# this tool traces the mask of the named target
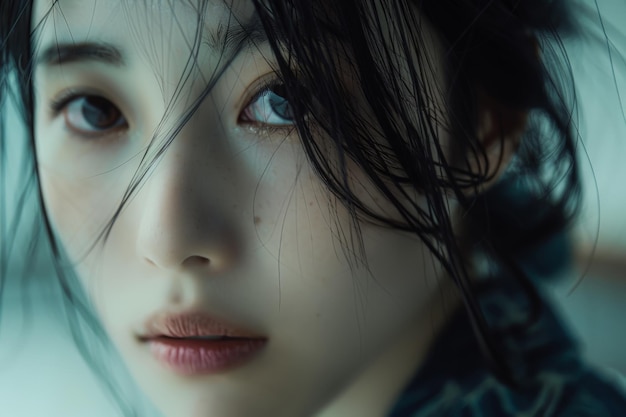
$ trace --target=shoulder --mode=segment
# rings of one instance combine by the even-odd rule
[[[429,358],[399,398],[389,417],[505,417],[509,416],[556,417],[626,417],[626,394],[616,379],[593,368],[584,361],[576,342],[547,299],[542,297],[542,312],[538,320],[523,330],[509,331],[507,324],[512,324],[528,306],[517,295],[498,290],[494,293],[489,290],[483,300],[493,327],[498,329],[502,348],[511,360],[514,369],[525,381],[517,387],[508,386],[499,380],[489,371],[463,311],[458,311],[438,338]]]
[[[626,415],[626,397],[618,385],[611,379],[597,371],[588,370],[578,379],[565,386],[556,410],[552,415],[556,417],[621,417]]]
[[[508,417],[526,416],[541,417],[622,417],[626,415],[626,400],[623,394],[612,384],[595,373],[589,372],[574,380],[566,380],[558,374],[547,374],[534,386],[516,390],[505,386],[492,377],[487,377],[470,389],[458,381],[452,381],[440,387],[438,391],[427,398],[423,396],[402,398],[390,416],[395,417]]]

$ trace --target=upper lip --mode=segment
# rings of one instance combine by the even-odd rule
[[[158,313],[152,316],[144,323],[144,327],[139,338],[145,340],[157,337],[186,338],[191,337],[211,336],[218,337],[245,338],[265,338],[265,337],[250,331],[244,330],[218,320],[203,312],[193,311],[195,312],[171,313]]]

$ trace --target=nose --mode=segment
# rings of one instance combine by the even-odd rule
[[[139,204],[137,250],[140,257],[151,266],[172,271],[191,270],[203,273],[216,273],[228,269],[236,262],[241,249],[235,228],[232,210],[236,198],[233,168],[217,162],[224,159],[218,146],[208,146],[209,138],[199,138],[192,126],[186,126],[169,145],[164,154],[144,180],[145,184],[137,196],[135,204]]]

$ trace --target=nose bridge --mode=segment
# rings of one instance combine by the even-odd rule
[[[227,207],[234,205],[236,196],[227,194],[225,190],[234,189],[234,184],[226,184],[236,176],[228,173],[229,167],[221,163],[224,159],[223,130],[218,123],[207,124],[206,119],[193,118],[182,128],[168,146],[148,176],[137,202],[140,206],[140,212],[137,245],[138,254],[151,264],[161,268],[178,270],[193,266],[215,271],[226,268],[235,261],[239,247],[233,220]]]

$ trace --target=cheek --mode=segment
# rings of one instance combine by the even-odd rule
[[[258,217],[256,228],[261,245],[259,256],[270,272],[271,268],[280,276],[281,312],[281,317],[289,317],[295,328],[319,329],[321,340],[327,340],[323,333],[328,333],[334,341],[344,340],[348,356],[362,341],[379,347],[395,332],[414,321],[436,290],[441,269],[418,237],[387,228],[361,222],[355,224],[346,207],[329,193],[313,172],[309,171],[285,191],[280,193],[277,188],[259,189],[259,195],[279,197],[267,200],[267,205],[258,204]],[[366,181],[362,178],[354,178],[355,194],[375,212],[392,217],[397,216],[392,205],[382,196],[372,193],[373,186],[365,187]],[[319,346],[313,340],[310,346]]]
[[[285,276],[296,276],[315,285],[333,285],[344,282],[352,304],[355,296],[353,291],[361,291],[360,285],[370,286],[368,292],[376,287],[391,297],[415,297],[425,287],[437,287],[431,279],[439,275],[440,269],[420,239],[416,236],[364,222],[361,213],[357,213],[356,224],[344,203],[334,196],[309,165],[302,163],[303,157],[293,170],[268,170],[271,174],[258,183],[253,204],[255,235],[250,236],[264,256],[271,255],[279,272]],[[377,215],[398,222],[404,221],[399,212],[356,165],[353,161],[348,160],[349,184],[354,195],[366,208]],[[413,207],[427,210],[425,198],[414,191],[406,190],[406,194],[396,196],[412,215],[419,216]],[[362,277],[362,282],[353,281],[352,276]],[[330,293],[334,289],[326,288],[319,291]]]
[[[105,193],[94,190],[93,184],[69,181],[57,178],[54,174],[42,169],[40,173],[42,192],[47,214],[56,232],[72,260],[81,257],[80,250],[93,245],[96,237],[111,216],[114,210],[110,197]]]
[[[39,175],[46,214],[56,235],[67,255],[70,265],[74,266],[80,280],[84,283],[91,279],[95,263],[103,261],[102,254],[102,234],[115,215],[128,182],[126,175],[121,173],[91,177],[72,175],[44,164],[39,164]]]
[[[256,250],[275,259],[275,264],[284,272],[304,276],[315,270],[323,272],[323,266],[335,260],[335,251],[337,230],[343,216],[334,206],[333,199],[312,179],[300,179],[281,187],[271,183],[260,183],[259,194],[264,200],[258,199],[253,203],[255,216],[255,236],[250,238],[256,243]],[[318,279],[324,279],[323,274]]]
[[[83,259],[97,242],[99,236],[114,215],[132,175],[135,163],[122,164],[125,160],[114,150],[98,147],[98,143],[86,141],[82,142],[63,136],[57,122],[48,122],[44,116],[45,111],[41,106],[37,108],[36,121],[37,129],[35,133],[38,164],[38,173],[46,214],[56,234],[73,263]]]

